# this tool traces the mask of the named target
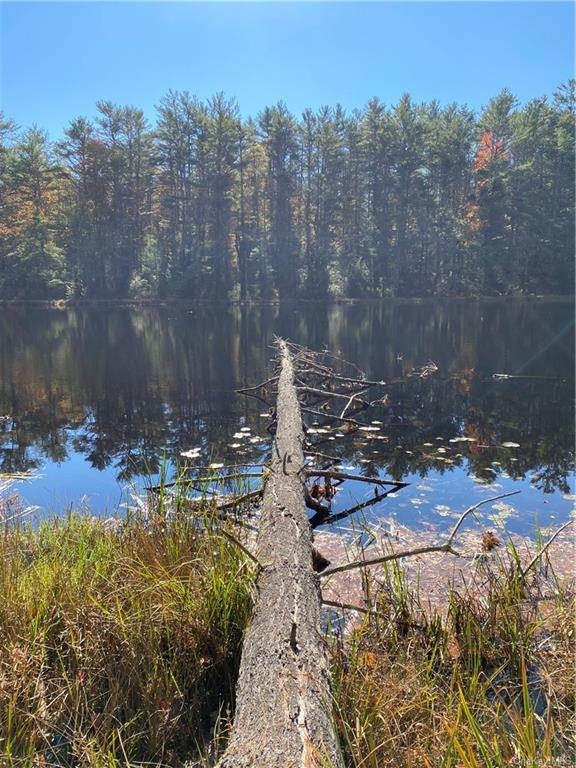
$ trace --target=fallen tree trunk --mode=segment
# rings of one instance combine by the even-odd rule
[[[278,344],[281,365],[277,401],[277,429],[272,451],[271,469],[265,485],[260,528],[257,543],[257,557],[262,567],[257,582],[258,596],[253,619],[245,635],[238,683],[235,717],[231,739],[217,768],[342,768],[343,764],[331,712],[329,673],[320,626],[320,586],[312,564],[312,533],[305,507],[305,486],[300,474],[304,464],[302,419],[294,382],[294,373],[290,351],[281,340]]]

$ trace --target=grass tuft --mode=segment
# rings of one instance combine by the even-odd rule
[[[347,765],[351,768],[505,768],[536,768],[572,766],[576,735],[574,718],[575,696],[573,668],[574,650],[574,597],[555,580],[555,596],[543,600],[538,587],[538,577],[523,578],[517,553],[512,551],[486,565],[480,565],[475,589],[451,590],[443,613],[426,611],[418,594],[410,589],[397,562],[388,568],[377,601],[377,616],[369,615],[345,644],[339,636],[332,637],[332,664],[335,710]]]
[[[0,648],[0,765],[108,766],[137,764],[178,766],[205,742],[216,719],[232,707],[243,631],[252,612],[253,565],[242,552],[218,534],[208,520],[202,527],[183,515],[104,521],[74,514],[42,523],[39,527],[6,525],[0,531]]]

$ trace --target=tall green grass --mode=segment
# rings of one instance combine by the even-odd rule
[[[150,520],[135,515],[125,520],[107,521],[76,515],[44,522],[36,530],[29,526],[5,526],[0,532],[0,766],[108,766],[137,764],[178,766],[192,754],[201,754],[216,719],[232,705],[243,633],[252,610],[253,565],[234,544],[221,537],[207,515],[202,524],[184,514],[165,515],[160,505]]]
[[[0,528],[0,768],[113,768],[140,766],[210,765],[224,745],[233,704],[243,634],[253,608],[255,565],[233,542],[223,537],[208,500],[191,516],[183,482],[171,498],[163,483],[155,502],[123,519],[102,520],[78,513],[32,525],[12,522]],[[574,631],[573,597],[549,569],[546,583],[550,596],[543,600],[541,575],[523,576],[518,555],[512,547],[503,555],[479,564],[474,588],[450,589],[443,611],[426,610],[417,589],[411,588],[399,563],[386,563],[381,588],[369,596],[376,601],[376,612],[345,636],[328,630],[336,720],[348,768],[537,768],[570,766],[574,749]]]

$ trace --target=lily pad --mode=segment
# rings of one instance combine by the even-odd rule
[[[200,448],[193,448],[195,449],[190,449],[186,451],[181,452],[180,455],[184,458],[188,458],[192,459],[199,458],[200,456]]]

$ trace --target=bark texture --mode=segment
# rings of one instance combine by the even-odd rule
[[[286,345],[279,341],[281,369],[278,385],[276,436],[274,440],[270,474],[265,486],[261,522],[257,544],[257,554],[262,566],[257,585],[258,597],[254,615],[245,637],[237,689],[237,700],[233,732],[225,754],[217,765],[221,768],[344,768],[332,718],[329,673],[320,624],[320,582],[312,567],[312,533],[305,507],[303,482],[299,473],[304,463],[302,421],[294,380],[292,360]]]

